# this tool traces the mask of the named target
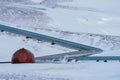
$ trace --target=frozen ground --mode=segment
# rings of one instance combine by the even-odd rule
[[[18,65],[14,64],[15,65],[11,64],[4,64],[0,65],[1,70],[0,71],[0,80],[29,80],[27,79],[32,80],[81,80],[79,79],[86,80],[97,80],[95,79],[99,80],[103,79],[108,80],[119,80],[120,78],[120,73],[119,71],[120,65],[117,64],[120,64],[119,62],[110,62],[106,63],[102,62],[96,63],[98,62],[78,62],[80,63],[76,63],[60,64],[54,64],[50,63],[44,64],[45,63],[37,64],[16,64]]]
[[[120,38],[119,33],[120,35],[119,28],[120,19],[119,12],[120,14],[119,7],[119,0],[111,0],[107,1],[103,0],[98,1],[94,0],[88,1],[90,0],[53,0],[55,1],[49,0],[19,0],[21,1],[15,0],[0,0],[0,22],[1,24],[5,24],[24,29],[52,36],[80,43],[85,44],[103,49],[104,51],[103,53],[99,54],[97,54],[97,56],[101,55],[102,56],[119,56],[120,54]],[[85,62],[87,61],[82,61],[78,63],[71,62],[73,63],[54,63],[28,64],[0,64],[0,80],[81,80],[79,79],[86,80],[99,80],[103,79],[108,80],[120,80],[120,70],[119,72],[120,65],[119,61],[113,62],[114,61],[109,61],[106,63],[102,62],[96,63],[95,61],[91,62],[92,61]],[[73,50],[61,47],[56,45],[54,46],[50,45],[50,44],[43,41],[39,41],[32,39],[26,39],[26,38],[22,36],[4,32],[0,32],[0,45],[1,43],[0,50],[0,61],[10,61],[12,56],[15,51],[19,49],[24,47],[34,53],[35,56],[41,56],[60,53],[68,52]]]

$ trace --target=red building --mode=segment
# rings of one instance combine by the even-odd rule
[[[34,63],[35,62],[35,58],[34,55],[28,50],[23,48],[19,50],[14,53],[12,58],[12,62],[13,64],[18,63]]]

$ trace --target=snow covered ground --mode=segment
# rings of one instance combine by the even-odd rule
[[[104,50],[104,52],[100,54],[97,54],[97,56],[120,56],[120,35],[119,37],[120,31],[119,33],[120,27],[119,29],[120,18],[119,14],[120,12],[119,7],[120,7],[119,3],[120,1],[118,0],[111,0],[107,1],[103,0],[98,1],[94,0],[88,1],[90,0],[34,0],[0,0],[0,23],[3,24],[10,25],[19,28],[36,32],[68,40],[88,45],[100,48]],[[109,62],[105,63],[102,61],[98,63],[94,61],[81,61],[77,63],[72,62],[70,63],[57,63],[25,64],[0,64],[0,80],[81,80],[79,79],[86,80],[99,80],[103,79],[108,80],[119,80],[120,78],[120,73],[119,69],[120,67],[120,63],[119,61],[113,62],[115,61],[107,61]],[[43,41],[39,41],[32,39],[27,39],[23,36],[17,35],[11,33],[5,32],[0,32],[0,45],[1,43],[0,50],[0,62],[3,61],[10,61],[12,56],[15,51],[23,47],[33,52],[36,57],[41,56],[74,51],[74,50],[69,49],[59,46],[56,45],[54,46],[49,43],[47,43]]]
[[[1,70],[0,71],[0,80],[29,80],[27,79],[32,80],[81,80],[79,79],[86,80],[97,80],[95,79],[99,80],[103,79],[108,80],[119,80],[120,78],[120,70],[119,72],[120,65],[117,64],[120,64],[120,62],[110,62],[106,63],[102,62],[96,63],[98,62],[78,62],[80,63],[76,63],[60,64],[55,64],[49,63],[43,64],[45,63],[37,64],[13,64],[15,65],[11,64],[4,64],[0,65]]]
[[[44,1],[43,5],[50,7],[52,6],[55,9],[49,9],[49,11],[47,11],[47,14],[52,17],[52,19],[56,22],[59,29],[70,31],[80,32],[97,33],[102,34],[119,35],[119,27],[120,15],[119,17],[120,10],[118,9],[119,5],[119,1],[110,0],[109,2],[107,1],[102,0],[98,1],[94,0],[89,1],[87,0],[74,0],[72,1],[70,0],[70,2],[58,3],[56,2],[56,5],[53,6],[53,3],[51,6],[50,4],[46,2],[46,4]],[[50,2],[50,0],[45,0],[48,1]],[[54,1],[59,1],[60,0],[56,0]],[[73,27],[74,25],[74,29]]]

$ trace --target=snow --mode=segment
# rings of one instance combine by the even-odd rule
[[[43,1],[45,0],[30,0],[37,3],[39,3]]]
[[[110,0],[109,3],[106,1],[102,0],[98,1],[92,0],[93,1],[83,0],[74,0],[73,2],[61,3],[54,6],[54,9],[49,9],[46,13],[58,24],[54,26],[58,26],[58,29],[67,30],[65,31],[81,32],[96,33],[110,35],[119,35],[119,24],[120,18],[119,13],[120,11],[118,9],[119,5],[119,1]],[[50,6],[49,2],[48,5],[46,2],[45,6]],[[73,27],[74,25],[74,29]],[[112,27],[113,26],[115,27]]]
[[[16,53],[14,52],[22,48],[25,48],[29,50],[34,53],[35,56],[44,56],[49,54],[49,55],[61,53],[72,51],[72,50],[58,46],[53,46],[49,43],[39,41],[32,39],[34,40],[28,39],[27,39],[23,36],[11,34],[9,33],[3,32],[3,34],[2,32],[0,36],[1,40],[0,38],[0,44],[3,46],[0,46],[0,53],[2,53],[0,60],[1,61],[11,61],[11,56],[12,58],[13,53]]]
[[[79,62],[81,63],[76,63],[60,64],[56,64],[50,63],[44,64],[46,63],[36,64],[13,64],[15,65],[9,64],[9,66],[8,68],[8,64],[3,64],[0,66],[1,68],[0,73],[3,73],[1,74],[0,75],[0,79],[4,79],[5,80],[7,79],[20,80],[24,78],[24,80],[30,79],[31,80],[80,80],[78,79],[87,80],[94,80],[98,79],[99,80],[103,79],[110,80],[118,80],[120,79],[119,74],[120,76],[120,72],[118,70],[120,67],[119,62],[110,62],[106,63],[100,62],[99,63],[93,62]],[[6,75],[7,73],[9,76],[9,77]]]
[[[119,0],[109,0],[109,2],[104,0],[97,1],[95,0],[54,0],[54,2],[51,1],[53,0],[31,0],[29,3],[29,0],[25,1],[23,0],[19,2],[20,1],[14,0],[0,0],[0,6],[1,4],[0,11],[0,23],[3,24],[10,25],[14,27],[23,29],[52,36],[84,44],[100,48],[104,50],[104,52],[100,54],[92,55],[95,56],[120,56],[120,50],[119,43],[120,45],[119,26],[120,19],[119,12],[120,14],[119,7]],[[118,61],[109,61],[106,63],[102,61],[98,63],[94,61],[80,61],[76,63],[73,61],[74,62],[66,63],[67,62],[61,63],[46,63],[24,64],[12,64],[8,63],[4,64],[0,64],[0,80],[81,80],[99,80],[103,79],[108,80],[119,80],[120,78],[120,72],[119,70],[120,66],[120,62]],[[73,50],[56,45],[54,46],[49,43],[43,41],[39,41],[32,39],[26,39],[25,36],[16,35],[11,33],[5,32],[0,32],[0,44],[3,46],[0,46],[0,62],[5,61],[11,61],[11,58],[14,52],[23,47],[33,52],[36,57],[67,52],[73,51],[75,50]]]

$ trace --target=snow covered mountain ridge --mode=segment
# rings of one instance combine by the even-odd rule
[[[105,50],[116,50],[120,49],[119,44],[120,46],[120,37],[118,36],[104,35],[97,33],[99,34],[94,34],[94,31],[93,33],[83,32],[79,31],[75,32],[74,29],[67,30],[61,29],[62,25],[60,26],[55,24],[57,24],[58,23],[54,23],[58,20],[55,21],[54,18],[51,17],[52,14],[49,15],[48,11],[49,11],[49,5],[50,5],[54,6],[52,5],[55,4],[54,8],[58,8],[57,7],[61,8],[60,5],[58,6],[59,3],[64,2],[69,2],[67,3],[73,2],[73,4],[75,0],[53,0],[55,1],[47,0],[40,1],[38,2],[42,4],[40,6],[40,4],[36,6],[33,6],[37,4],[36,3],[29,0],[19,0],[21,1],[15,0],[0,0],[1,3],[6,3],[5,5],[1,5],[0,10],[0,20],[1,24],[3,23],[7,24],[14,25],[17,27],[24,29],[31,30],[40,33],[56,37],[73,41],[84,44],[101,48]],[[90,8],[89,7],[87,12],[94,13],[94,10],[89,11]],[[65,8],[66,12],[67,7],[62,7],[64,12],[64,8]],[[45,5],[44,5],[45,3],[48,7],[44,7]],[[68,6],[68,9],[72,9],[71,8],[71,7]],[[82,10],[86,10],[87,8],[83,8]],[[79,7],[78,11],[82,9]],[[29,4],[23,4],[27,2]],[[84,11],[80,12],[83,13]],[[102,13],[97,12],[100,14]],[[88,21],[90,20],[85,19]],[[50,2],[53,3],[51,4],[50,3]],[[67,25],[67,26],[71,27],[68,25]],[[103,47],[107,46],[106,47],[106,48]],[[64,25],[63,27],[65,28]],[[70,11],[72,10],[68,10]],[[95,14],[97,14],[96,12]],[[82,28],[81,26],[80,28]],[[97,29],[96,27],[95,29]],[[41,6],[42,5],[44,6]],[[40,8],[41,7],[43,8]],[[55,17],[55,14],[54,15]],[[58,19],[59,21],[59,18]],[[74,31],[71,31],[72,30]]]

